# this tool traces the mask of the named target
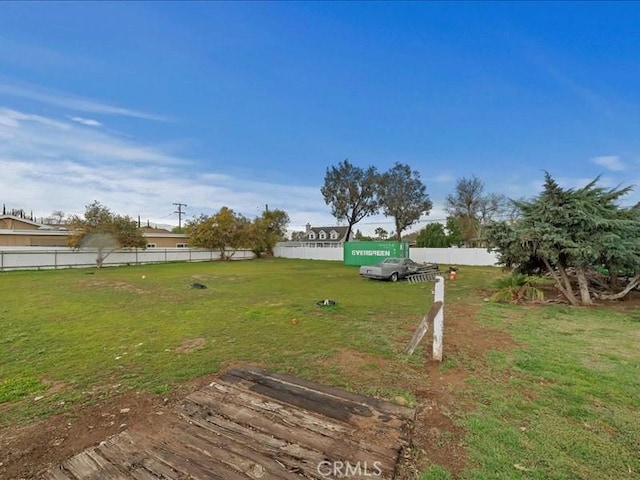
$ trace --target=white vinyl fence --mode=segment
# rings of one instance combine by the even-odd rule
[[[427,262],[435,263],[442,265],[489,266],[496,266],[498,261],[496,253],[490,252],[483,248],[410,248],[410,258],[418,263]]]
[[[0,251],[0,271],[27,269],[48,269],[90,267],[96,265],[97,251],[88,249],[76,250],[69,248],[31,247],[3,247]],[[193,262],[218,260],[221,254],[217,251],[185,248],[153,248],[144,250],[140,249],[126,249],[114,251],[107,256],[103,264],[104,266],[131,265],[174,262],[174,261]],[[256,256],[249,250],[238,250],[232,255],[232,260],[252,259]]]
[[[343,261],[343,248],[327,247],[314,248],[298,246],[292,247],[276,246],[274,249],[274,256],[276,257],[298,259],[324,260],[337,261]]]
[[[410,258],[415,261],[420,263],[425,262],[431,262],[443,265],[493,266],[497,265],[497,257],[495,253],[489,252],[485,249],[481,248],[412,248],[410,250]],[[339,248],[311,248],[298,246],[294,247],[290,247],[279,245],[274,250],[275,257],[306,259],[339,261],[343,261],[343,249]]]

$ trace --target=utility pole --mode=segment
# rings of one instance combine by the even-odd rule
[[[173,205],[177,206],[177,210],[174,213],[178,214],[179,220],[179,227],[180,233],[182,230],[182,226],[181,228],[182,220],[182,216],[185,212],[183,211],[182,207],[187,207],[187,204],[181,203],[177,202],[179,203],[173,203]]]

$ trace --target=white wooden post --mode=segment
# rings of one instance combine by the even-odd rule
[[[442,361],[443,351],[443,341],[444,319],[444,278],[441,276],[436,276],[435,279],[434,298],[434,302],[442,302],[442,306],[439,310],[434,319],[433,342],[433,357],[435,360]]]

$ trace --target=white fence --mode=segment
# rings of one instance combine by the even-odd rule
[[[45,269],[91,267],[96,265],[97,252],[93,250],[76,250],[68,248],[34,247],[3,247],[0,251],[0,271],[27,269]],[[117,250],[108,255],[104,262],[104,266],[148,264],[153,263],[164,263],[176,261],[193,262],[218,260],[221,256],[218,251],[185,248]],[[410,258],[417,262],[433,262],[442,265],[460,265],[493,266],[497,264],[497,255],[480,248],[410,248]],[[277,246],[274,250],[275,257],[336,261],[343,261],[343,248],[318,248]],[[247,250],[237,250],[231,259],[240,260],[256,258],[254,254]]]
[[[496,266],[498,261],[496,253],[488,251],[482,248],[410,248],[410,258],[418,263],[427,262],[432,262],[441,265],[489,266]]]
[[[48,269],[90,267],[96,265],[97,251],[86,249],[80,251],[68,248],[30,247],[4,247],[0,252],[0,271],[26,269]],[[164,263],[176,261],[191,262],[218,260],[221,252],[216,251],[185,248],[172,248],[164,249],[154,248],[144,250],[140,249],[118,250],[114,251],[107,256],[103,264],[105,266],[146,264],[153,263]],[[232,260],[252,259],[256,256],[250,251],[246,250],[237,250],[233,255]]]
[[[298,246],[292,247],[276,246],[274,249],[274,256],[277,257],[297,259],[325,260],[336,261],[343,261],[343,248],[327,247],[314,248]]]
[[[410,248],[410,258],[417,262],[432,262],[442,265],[497,266],[497,255],[482,248]],[[319,248],[297,247],[277,246],[274,250],[275,257],[306,259],[339,261],[343,261],[343,249],[339,248]]]

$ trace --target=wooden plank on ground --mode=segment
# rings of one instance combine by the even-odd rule
[[[120,480],[128,478],[125,473],[120,470],[109,462],[98,455],[91,448],[82,453],[73,457],[63,464],[63,468],[77,478],[88,479]]]
[[[75,456],[46,473],[47,480],[131,479],[140,480],[166,479],[239,480],[255,479],[270,480],[318,479],[335,478],[336,470],[354,479],[393,479],[400,450],[408,444],[409,423],[415,411],[391,403],[284,375],[251,367],[232,370],[217,380],[188,396],[168,414],[155,418],[154,426],[140,425],[107,439],[102,443]]]
[[[316,465],[325,460],[326,455],[322,452],[304,445],[279,438],[257,431],[253,431],[249,428],[219,417],[211,416],[204,413],[205,418],[199,417],[191,417],[191,422],[211,431],[213,435],[219,435],[229,440],[244,444],[246,447],[253,446],[259,447],[261,452],[287,466],[288,470],[304,470],[308,475],[312,475]]]
[[[275,480],[291,478],[281,464],[277,463],[271,456],[265,455],[261,448],[260,444],[255,444],[242,437],[235,437],[218,430],[215,435],[211,435],[211,430],[199,422],[188,422],[186,426],[182,420],[179,436],[175,438],[188,448],[201,455],[223,464],[230,469],[251,477],[260,478],[266,480]]]
[[[100,449],[104,448],[109,452],[113,452],[120,451],[122,456],[128,458],[142,469],[149,472],[153,475],[160,478],[176,478],[177,472],[148,453],[148,443],[142,435],[136,435],[135,430],[131,432],[127,431],[122,432],[116,436],[109,439],[97,448]],[[162,422],[159,422],[158,429],[163,428]]]
[[[57,467],[45,473],[44,480],[75,480],[75,478],[69,475],[63,471],[62,466]]]
[[[413,420],[414,410],[394,403],[367,396],[362,395],[334,387],[318,383],[284,374],[274,373],[258,367],[249,366],[242,369],[247,375],[251,374],[256,378],[269,378],[279,381],[284,384],[288,384],[293,385],[340,399],[344,399],[356,403],[369,406],[381,412],[387,413],[391,415]],[[236,370],[231,370],[221,378],[221,381],[226,381],[228,375],[233,376]]]
[[[332,419],[315,412],[294,407],[288,404],[277,401],[270,397],[251,390],[253,383],[243,380],[239,381],[234,379],[235,385],[227,383],[221,383],[228,377],[224,376],[219,382],[214,382],[209,386],[221,391],[225,391],[236,386],[239,393],[226,397],[222,400],[231,402],[239,397],[244,404],[254,407],[256,402],[247,401],[246,397],[257,399],[264,397],[263,404],[276,411],[280,410],[284,404],[292,411],[299,413],[307,412],[304,416],[319,418],[316,422],[321,424],[325,434],[327,429],[334,429],[341,431],[342,436],[357,438],[361,442],[366,437],[366,444],[374,445],[383,443],[370,440],[381,436],[396,438],[403,445],[408,441],[406,427],[408,418],[412,418],[413,410],[408,408],[375,399],[371,399],[370,403],[388,403],[387,410],[394,413],[381,413],[373,407],[370,415],[360,416],[351,413],[347,421]],[[367,430],[368,435],[362,436],[363,429]],[[360,402],[362,397],[358,396],[355,398]],[[390,441],[389,444],[395,445],[395,441]],[[307,385],[312,385],[310,381]],[[284,384],[282,388],[287,388]]]
[[[191,478],[198,479],[227,480],[246,480],[246,476],[237,475],[220,464],[208,461],[208,459],[193,455],[183,445],[178,442],[165,437],[160,442],[152,444],[148,447],[148,452],[158,460],[177,472],[173,479]]]
[[[264,404],[255,393],[241,391],[231,386],[216,384],[190,395],[181,408],[189,418],[208,410],[211,416],[220,416],[242,425],[248,425],[253,430],[281,438],[293,443],[301,443],[322,452],[341,451],[345,456],[358,454],[362,457],[387,457],[394,460],[397,455],[397,447],[392,446],[393,442],[379,442],[370,440],[371,429],[364,435],[359,430],[306,411],[270,402],[266,403],[268,408],[260,408]],[[363,437],[367,437],[366,442]]]
[[[116,440],[110,439],[102,443],[94,449],[103,457],[115,465],[125,469],[130,477],[136,480],[157,480],[159,471],[155,473],[151,470],[145,466],[150,460],[143,449],[133,450],[123,448],[124,441],[121,437]],[[168,478],[175,473],[172,469],[164,468],[160,474]]]
[[[355,399],[350,395],[342,395],[338,396],[324,388],[315,388],[287,381],[248,370],[231,370],[220,380],[230,383],[240,383],[250,390],[269,397],[277,401],[290,404],[335,419],[348,423],[352,416],[367,417],[374,416],[374,412],[380,408],[380,403],[372,400],[362,401],[362,397]],[[378,417],[383,421],[391,419],[397,413],[386,412]]]

